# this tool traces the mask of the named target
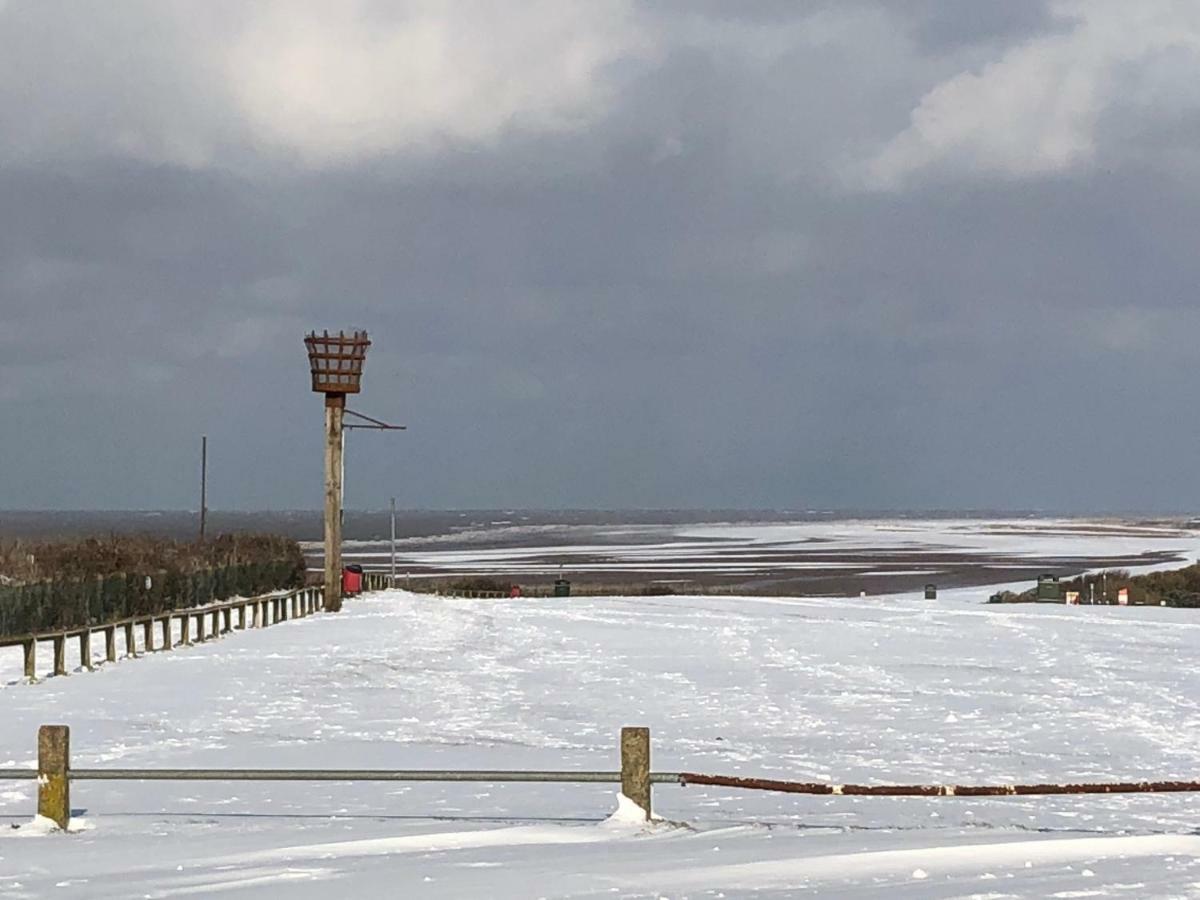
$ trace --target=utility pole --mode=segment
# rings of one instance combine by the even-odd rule
[[[395,589],[396,583],[396,501],[393,496],[390,501],[390,579],[389,586]]]
[[[207,435],[202,435],[201,484],[200,519],[199,528],[199,536],[201,541],[205,541],[206,533],[207,497]]]

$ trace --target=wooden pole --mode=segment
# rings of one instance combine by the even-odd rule
[[[345,405],[345,394],[331,393],[325,396],[325,519],[324,523],[325,607],[328,612],[339,612],[342,604],[341,573],[343,438],[343,424]]]
[[[51,820],[61,829],[66,830],[70,819],[69,776],[69,727],[60,725],[43,725],[38,730],[38,815]]]
[[[206,531],[207,501],[207,436],[202,436],[202,457],[201,490],[199,537],[201,541],[205,541]]]
[[[394,589],[396,585],[396,502],[394,496],[390,502],[390,578],[388,587]]]
[[[650,744],[650,733],[648,727],[622,727],[620,736],[622,793],[642,809],[648,821],[651,817]]]
[[[36,679],[36,638],[31,638],[23,643],[24,661],[24,674],[26,678],[32,680]]]

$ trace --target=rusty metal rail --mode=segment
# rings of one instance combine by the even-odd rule
[[[679,784],[713,786],[798,794],[888,797],[988,797],[1061,795],[1200,792],[1200,782],[1186,781],[987,785],[914,785],[892,784],[870,785],[801,782],[688,773],[679,773]]]

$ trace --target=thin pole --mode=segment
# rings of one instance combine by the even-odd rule
[[[202,438],[202,464],[200,516],[200,540],[204,541],[206,534],[207,492],[207,437],[205,434]]]
[[[390,586],[394,588],[396,581],[396,502],[393,496],[390,502]]]

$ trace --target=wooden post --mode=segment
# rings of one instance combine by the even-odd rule
[[[160,621],[162,643],[161,650],[172,650],[172,640],[171,617],[168,616]]]
[[[30,638],[23,643],[24,665],[24,674],[26,678],[32,680],[36,679],[36,638]]]
[[[105,646],[105,658],[107,662],[115,662],[117,659],[117,651],[116,630],[115,626],[110,625],[104,628]]]
[[[197,631],[196,640],[203,643],[206,639],[205,626],[205,617],[203,613],[195,615]]]
[[[325,607],[328,612],[339,612],[342,604],[341,582],[342,494],[343,459],[343,425],[345,405],[345,394],[329,393],[325,397],[325,510],[324,533],[324,569]]]
[[[65,635],[60,635],[53,636],[53,644],[54,666],[53,671],[54,675],[67,675],[65,660]]]
[[[190,615],[185,614],[180,617],[181,629],[181,639],[180,643],[183,645],[190,645],[191,641],[190,636]]]
[[[91,634],[90,630],[83,630],[78,636],[81,668],[89,671],[93,669],[91,655]]]
[[[246,604],[243,604],[238,607],[238,621],[237,628],[240,630],[244,630],[247,626]]]
[[[621,732],[621,775],[622,793],[642,809],[648,821],[651,817],[650,746],[650,732],[648,727],[622,727]]]
[[[143,627],[143,639],[145,652],[150,652],[154,650],[154,644],[153,619],[147,619],[142,623]]]
[[[226,611],[222,611],[214,610],[212,614],[212,632],[214,637],[218,637],[227,629],[223,629],[223,621]]]
[[[199,535],[201,543],[205,540],[206,534],[207,502],[207,436],[202,434],[201,487],[200,520],[199,529]]]
[[[38,815],[53,821],[60,828],[66,831],[70,818],[69,773],[69,727],[60,725],[43,725],[38,730]]]
[[[136,643],[134,633],[134,627],[132,622],[126,622],[124,625],[124,633],[127,658],[136,658]]]

